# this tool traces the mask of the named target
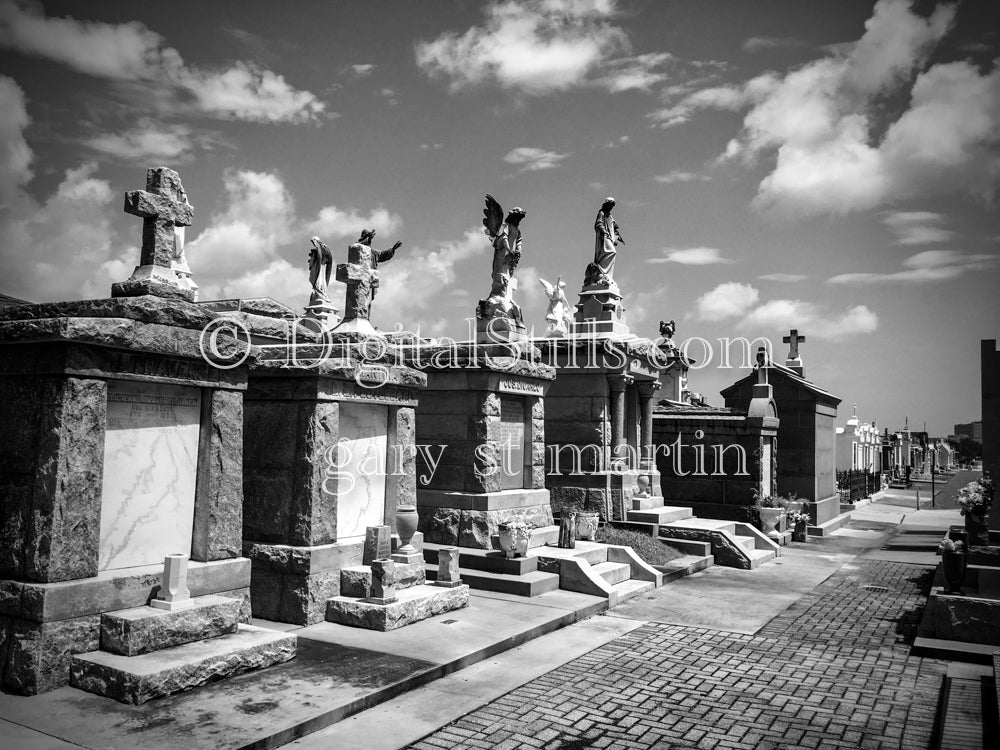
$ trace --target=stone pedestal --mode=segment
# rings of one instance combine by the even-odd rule
[[[164,554],[177,551],[190,555],[188,583],[192,595],[218,594],[242,600],[248,594],[250,562],[240,557],[243,493],[241,477],[243,413],[242,392],[246,385],[246,367],[219,369],[203,360],[199,342],[211,316],[192,303],[147,296],[0,308],[0,484],[6,488],[0,531],[0,652],[8,655],[1,668],[5,688],[30,695],[68,684],[71,654],[97,649],[103,612],[145,605],[158,593]],[[217,338],[220,350],[239,356],[242,345],[224,336]]]
[[[615,286],[598,285],[585,285],[581,290],[575,313],[575,333],[582,336],[603,335],[629,335],[629,329],[626,321],[625,308],[622,302],[622,295]]]
[[[495,539],[500,522],[519,520],[540,528],[554,524],[544,474],[544,396],[554,376],[552,368],[525,358],[510,358],[509,347],[491,347],[461,344],[453,350],[428,347],[420,351],[422,369],[427,372],[428,384],[417,408],[417,442],[434,450],[417,458],[419,528],[428,542],[482,549],[496,548]]]
[[[333,346],[301,349],[299,361],[312,366],[287,367],[284,359],[261,358],[252,364],[247,395],[243,477],[245,489],[244,546],[253,563],[252,597],[254,616],[296,624],[313,624],[324,619],[327,599],[340,594],[341,570],[364,563],[366,531],[373,526],[393,526],[396,506],[415,503],[414,414],[418,391],[426,382],[424,374],[390,363],[362,363],[356,344],[341,340]]]

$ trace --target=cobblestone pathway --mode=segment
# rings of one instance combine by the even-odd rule
[[[583,750],[587,748],[895,748],[911,750],[929,748],[945,662],[908,656],[933,569],[924,566],[858,560],[837,572],[752,636],[652,622],[529,683],[445,727],[412,746],[421,750],[452,748],[543,748],[550,750]]]

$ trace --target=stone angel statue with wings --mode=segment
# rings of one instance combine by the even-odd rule
[[[486,300],[482,300],[477,310],[477,317],[484,319],[500,317],[521,321],[521,311],[513,300],[513,290],[516,286],[512,276],[522,255],[522,237],[519,225],[526,213],[521,207],[515,207],[508,212],[505,219],[503,209],[492,195],[486,194],[483,223],[485,234],[490,238],[494,251],[492,267],[490,295]]]
[[[572,310],[564,290],[566,285],[559,276],[555,284],[550,283],[544,279],[539,279],[549,300],[548,310],[545,317],[548,337],[566,337],[572,329],[574,321]]]

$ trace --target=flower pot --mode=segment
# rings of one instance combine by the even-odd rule
[[[577,539],[592,541],[596,538],[600,516],[598,512],[580,512],[577,518]]]
[[[759,510],[763,532],[770,538],[776,540],[780,538],[780,535],[776,528],[784,512],[783,508],[760,508]]]
[[[807,542],[807,521],[803,520],[796,523],[792,531],[792,541],[797,542]]]
[[[981,513],[965,512],[965,527],[968,534],[968,541],[970,545],[977,546],[988,546],[989,542],[988,520],[989,514],[985,512]]]
[[[531,527],[524,524],[503,522],[498,525],[498,538],[501,549],[507,559],[526,556],[531,534]]]
[[[942,568],[944,577],[947,583],[946,593],[951,594],[962,594],[961,585],[964,580],[966,569],[967,556],[965,552],[960,552],[942,551]]]
[[[404,554],[417,551],[411,546],[411,541],[417,530],[418,524],[418,515],[416,506],[412,505],[401,505],[396,508],[395,520],[397,533],[400,540],[400,548],[396,551]]]

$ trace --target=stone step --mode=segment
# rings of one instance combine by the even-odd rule
[[[340,572],[340,592],[343,596],[360,598],[369,596],[372,579],[372,568],[368,565],[343,567]],[[394,566],[397,590],[425,584],[425,573],[423,564],[400,563],[396,562]]]
[[[631,567],[625,563],[604,562],[592,565],[592,570],[613,586],[614,585],[630,579],[631,575]]]
[[[459,547],[459,563],[460,569],[478,570],[513,575],[523,575],[537,570],[537,558],[532,556],[507,559],[502,551]],[[423,551],[426,564],[436,566],[438,562],[438,550],[449,545],[442,545],[425,542]]]
[[[655,589],[655,584],[651,581],[645,581],[630,579],[613,585],[613,590],[617,595],[617,604]]]
[[[326,621],[383,632],[397,629],[421,620],[467,606],[469,598],[469,585],[447,587],[425,584],[397,591],[396,601],[384,604],[375,603],[368,600],[341,596],[333,597],[327,600]]]
[[[545,560],[556,560],[569,557],[579,558],[593,565],[599,563],[607,561],[607,545],[587,541],[577,540],[573,549],[560,548],[554,544],[528,550],[528,556],[540,557],[539,569],[546,570]]]
[[[661,525],[660,536],[669,536],[669,531],[670,527],[685,529],[726,532],[735,535],[736,531],[736,522],[714,519],[694,517],[690,517],[682,520],[667,522]]]
[[[760,550],[755,549],[747,551],[750,559],[750,569],[755,569],[765,562],[776,558],[774,550]]]
[[[681,521],[693,518],[693,513],[691,508],[672,506],[663,506],[656,508],[651,508],[643,510],[629,510],[626,518],[630,521],[653,523],[663,525],[672,522]]]
[[[755,538],[736,534],[735,537],[736,542],[749,552],[755,551],[756,547]]]
[[[658,508],[664,506],[664,498],[661,496],[651,496],[647,497],[631,497],[631,510],[642,510]]]
[[[714,559],[710,553],[706,555],[685,555],[670,561],[663,565],[653,566],[663,574],[663,584],[682,578],[707,568],[713,565]]]
[[[550,525],[552,526],[539,527],[532,530],[529,540],[529,549],[535,547],[543,546],[549,544],[558,544],[560,529],[558,525]]]
[[[471,569],[459,568],[460,580],[473,589],[503,593],[527,597],[532,597],[559,589],[559,575],[535,570],[518,575]],[[428,580],[436,580],[438,566],[428,564],[426,569]]]
[[[130,704],[141,704],[153,699],[184,691],[230,676],[260,669],[289,660],[295,656],[297,639],[294,635],[240,624],[236,632],[209,639],[192,642],[135,656],[127,656],[100,651],[74,655],[71,660],[70,684],[80,689]]]
[[[192,607],[172,611],[157,609],[150,606],[136,607],[102,614],[100,628],[100,649],[110,653],[126,656],[134,656],[230,633],[237,631],[241,600],[214,595],[192,598]]]
[[[711,555],[711,543],[706,541],[690,540],[660,536],[660,540],[672,546],[689,555],[701,557]]]

